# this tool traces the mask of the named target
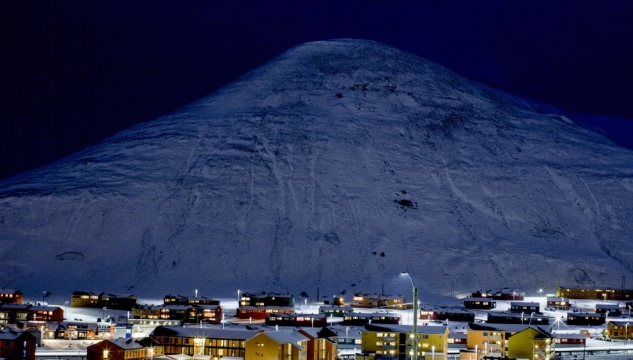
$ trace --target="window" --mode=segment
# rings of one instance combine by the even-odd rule
[[[108,359],[109,357],[109,350],[105,349],[104,351],[103,349],[103,359]]]

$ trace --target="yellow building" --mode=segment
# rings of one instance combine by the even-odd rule
[[[244,360],[307,360],[307,351],[309,338],[299,332],[292,330],[277,331],[261,332],[245,341],[245,356]]]
[[[607,327],[605,331],[605,336],[612,339],[633,339],[633,322],[623,321],[610,321],[607,323]]]
[[[522,331],[516,333],[508,338],[508,357],[513,358],[518,358],[534,360],[553,360],[555,357],[555,342],[552,335],[538,327],[534,326],[535,327],[528,327]]]
[[[381,325],[367,324],[362,334],[362,350],[363,354],[375,354],[375,360],[385,360],[390,359],[405,360],[410,359],[412,354],[413,336],[412,332],[413,327],[404,325]],[[418,345],[417,353],[419,360],[447,360],[448,338],[448,327],[444,326],[420,326],[417,333]]]
[[[474,358],[478,359],[484,356],[505,357],[506,355],[505,347],[506,341],[506,332],[490,327],[479,326],[476,324],[470,324],[467,334],[467,349],[472,350],[472,354],[477,354]],[[471,356],[465,357],[470,358]]]
[[[225,356],[236,357],[244,357],[245,351],[245,342],[257,333],[251,330],[227,330],[210,328],[171,326],[157,326],[149,337],[164,346],[165,354],[203,355],[213,359],[218,359]]]

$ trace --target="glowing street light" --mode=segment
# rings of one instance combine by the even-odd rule
[[[415,286],[413,282],[412,277],[409,272],[402,272],[400,276],[407,276],[410,280],[412,286],[413,296],[413,342],[411,360],[417,360],[417,325],[418,313],[417,315],[418,309],[418,290]]]

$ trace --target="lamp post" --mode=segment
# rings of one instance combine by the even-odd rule
[[[417,360],[417,325],[418,313],[417,315],[418,309],[418,290],[415,286],[413,282],[412,277],[409,272],[402,272],[401,275],[403,276],[407,276],[410,280],[412,286],[413,296],[413,337],[413,342],[411,360]]]
[[[524,312],[521,312],[521,324],[523,324],[523,320]]]
[[[240,291],[238,288],[237,293],[237,298],[238,308],[240,305]]]
[[[432,346],[432,360],[436,359],[435,358],[434,355],[435,357],[435,346]]]
[[[102,317],[102,321],[105,322],[105,312],[107,309],[107,307],[103,307]]]

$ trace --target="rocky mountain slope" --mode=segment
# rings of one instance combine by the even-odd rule
[[[558,110],[504,93],[467,79],[424,59],[372,41],[334,40],[299,45],[198,102],[150,122],[135,126],[83,151],[45,167],[0,182],[0,286],[38,292],[68,293],[74,290],[132,292],[145,297],[198,290],[211,296],[229,296],[237,291],[308,291],[311,295],[361,291],[409,294],[411,284],[397,275],[408,270],[422,294],[444,294],[507,286],[534,292],[540,286],[551,292],[560,283],[620,287],[622,275],[632,279],[633,259],[630,243],[633,232],[633,152],[575,123]]]

